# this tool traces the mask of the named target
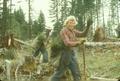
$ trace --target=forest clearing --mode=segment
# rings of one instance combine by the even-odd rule
[[[0,81],[120,81],[120,0],[0,0]]]

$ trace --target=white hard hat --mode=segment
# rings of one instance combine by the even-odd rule
[[[52,30],[53,30],[53,27],[47,26],[46,25],[45,29]]]

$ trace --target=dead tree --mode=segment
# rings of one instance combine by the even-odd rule
[[[95,33],[93,39],[94,42],[100,42],[104,41],[105,37],[105,32],[103,28],[102,27],[98,27],[95,31]]]

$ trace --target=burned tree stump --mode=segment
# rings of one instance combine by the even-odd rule
[[[93,40],[95,42],[99,42],[104,41],[105,37],[105,32],[103,28],[102,27],[98,27],[95,31],[94,37]]]

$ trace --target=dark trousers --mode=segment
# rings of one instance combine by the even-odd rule
[[[36,49],[36,50],[33,56],[35,57],[39,55],[40,51],[43,56],[43,63],[49,62],[48,61],[48,53],[46,49],[47,48],[40,48]]]
[[[51,81],[60,81],[61,77],[63,76],[65,71],[66,71],[67,68],[71,71],[74,81],[80,81],[80,77],[81,79],[80,74],[80,73],[77,61],[76,62],[76,58],[75,55],[73,51],[68,51],[70,52],[66,51],[63,51],[61,57],[59,66],[53,75],[52,74]]]

